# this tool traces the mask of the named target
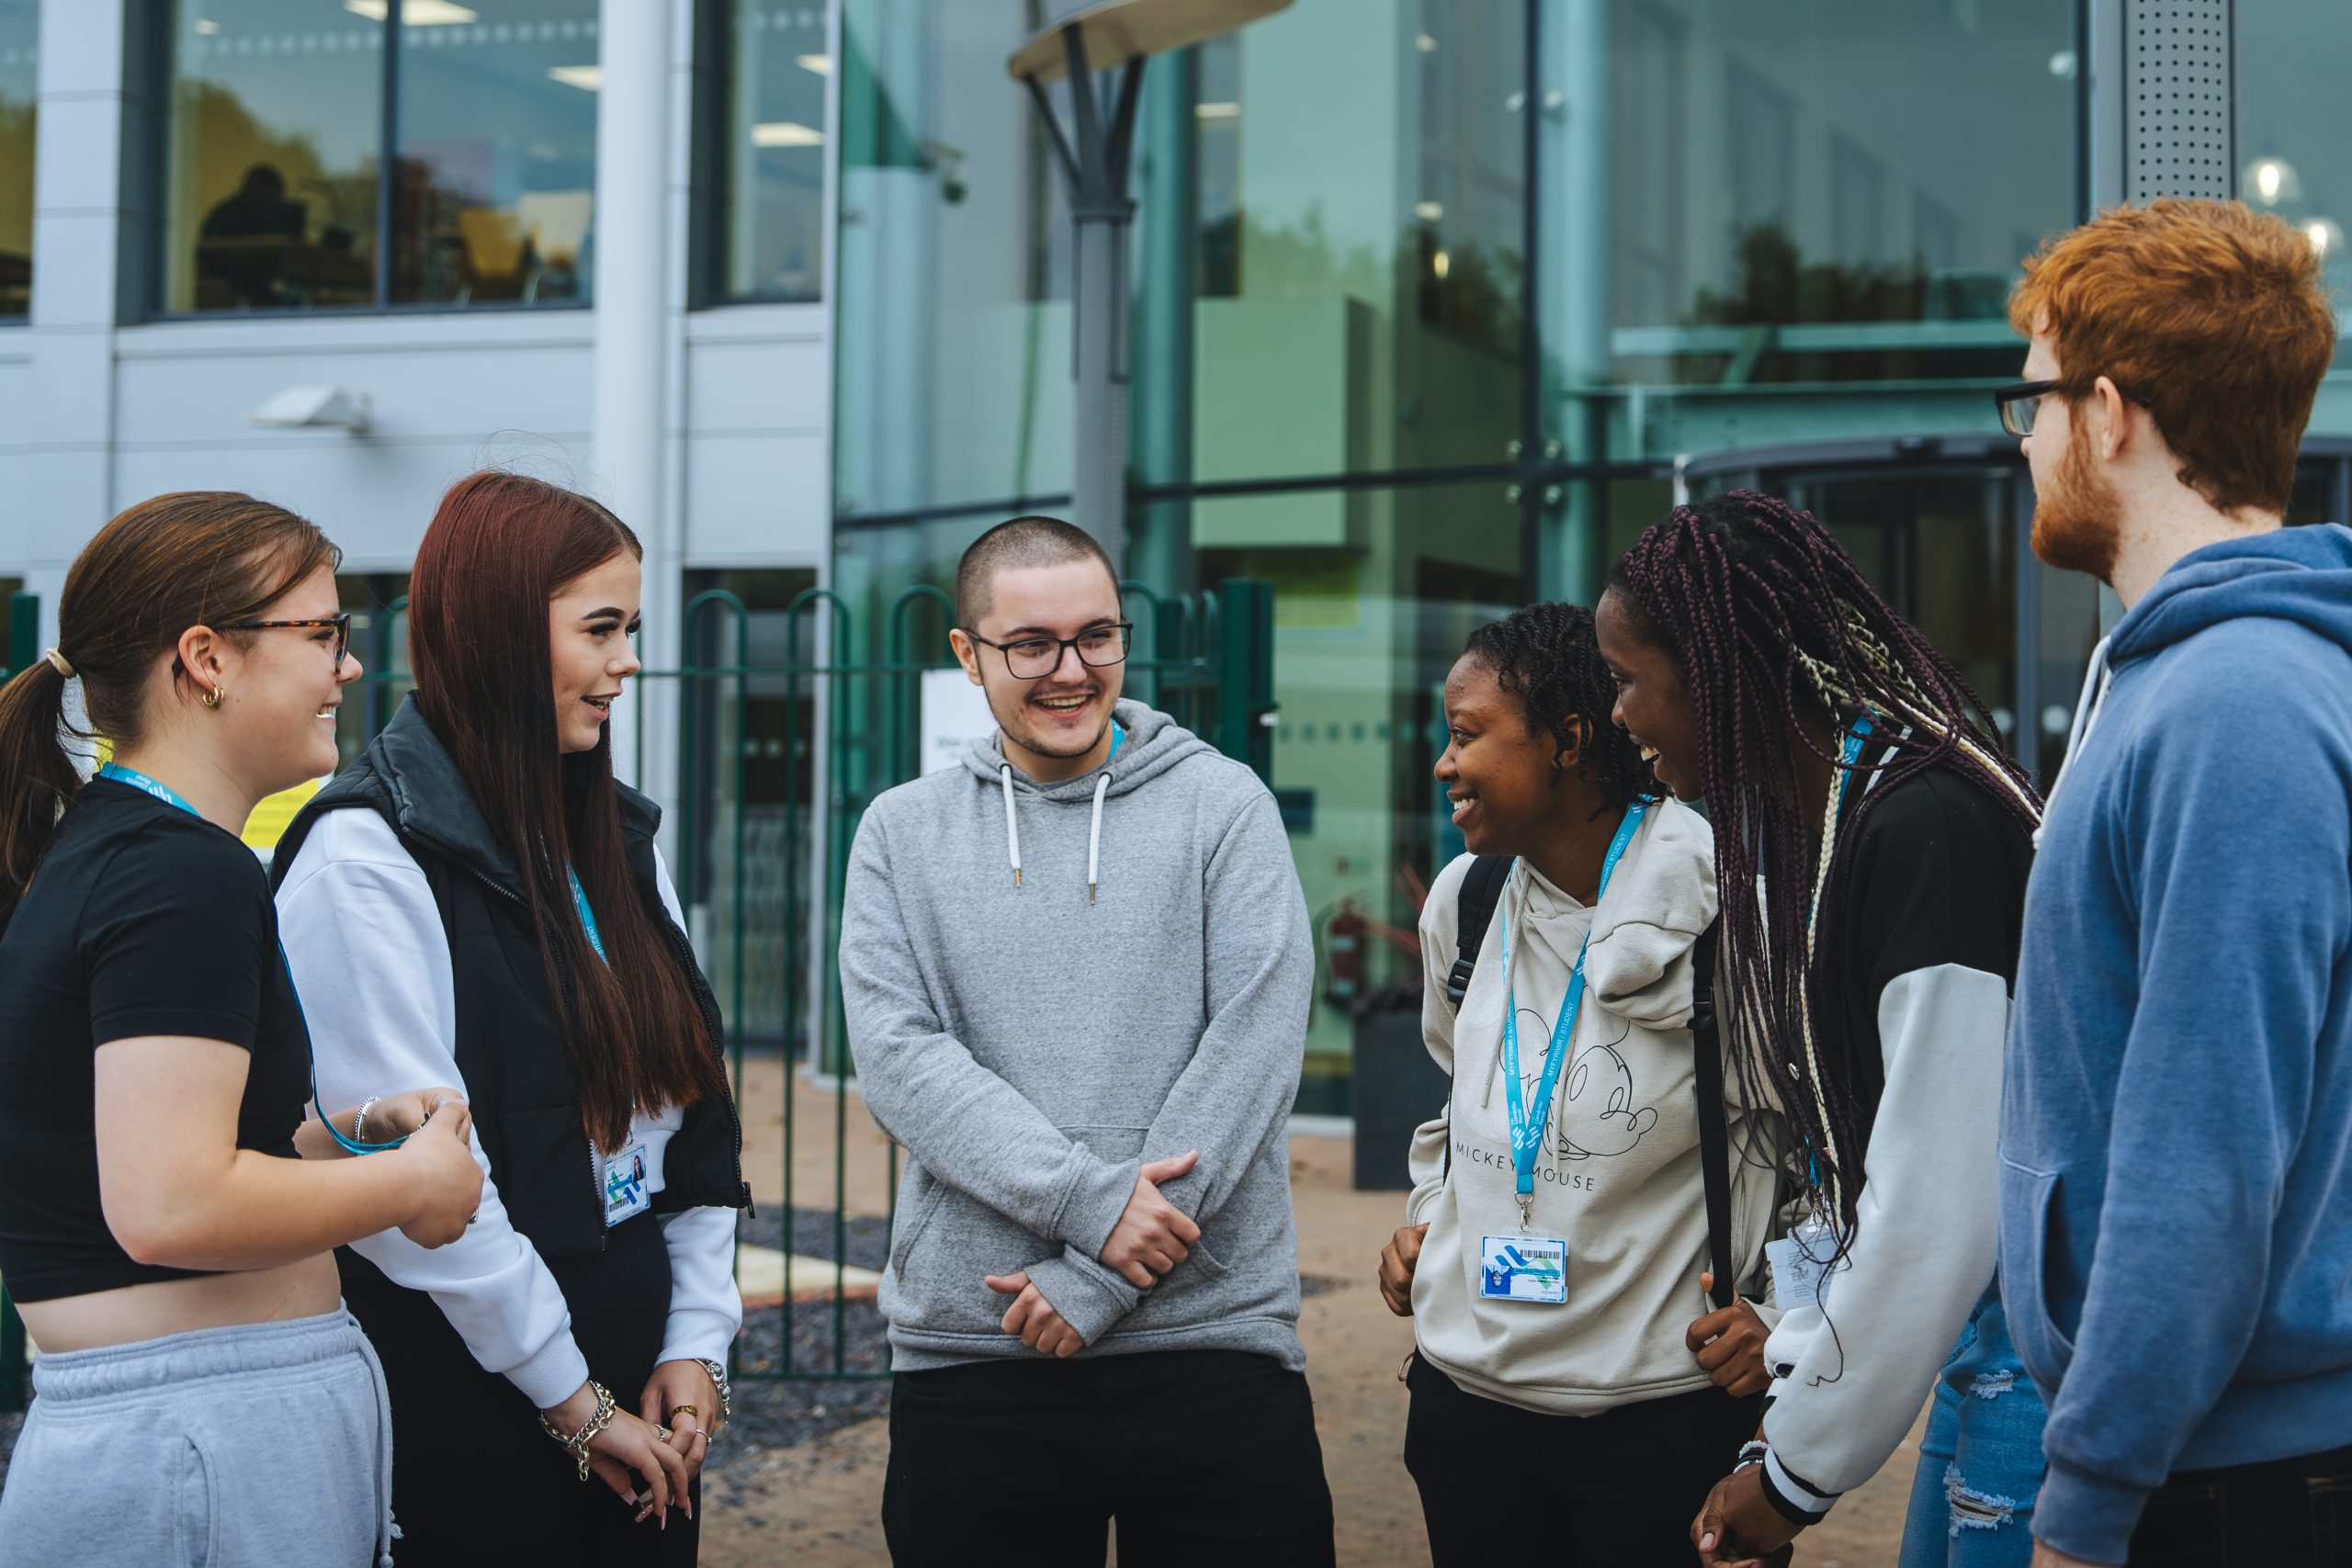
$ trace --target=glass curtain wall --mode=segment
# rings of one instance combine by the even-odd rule
[[[2341,327],[2352,321],[2352,164],[2346,159],[2341,67],[2352,55],[2352,10],[2334,0],[2241,0],[2235,10],[2234,63],[2238,188],[2242,199],[2262,210],[2274,211],[2301,228],[2323,252]],[[2352,345],[2340,332],[2335,367],[2322,390],[2311,426],[2314,434],[2352,435]]]
[[[757,0],[731,0],[727,8],[723,69],[718,96],[723,113],[715,208],[716,292],[724,299],[804,301],[821,298],[823,252],[822,216],[827,84],[834,67],[827,45],[827,9],[823,5],[763,5]]]
[[[1678,468],[1770,482],[1814,508],[2023,732],[2045,716],[2018,711],[2096,616],[2023,567],[2024,479],[1985,397],[2022,359],[2002,309],[2018,259],[2073,219],[2075,69],[2068,8],[2032,0],[1824,0],[1767,10],[1728,0],[1304,0],[1231,36],[1148,65],[1136,136],[1128,570],[1156,591],[1187,592],[1242,575],[1274,586],[1273,780],[1316,926],[1319,969],[1302,1110],[1344,1110],[1351,1025],[1346,994],[1419,976],[1408,937],[1427,878],[1458,850],[1431,786],[1442,678],[1471,628],[1534,596],[1592,597],[1609,555],[1673,504]],[[912,584],[945,585],[963,545],[1005,514],[1066,505],[1071,421],[1068,219],[1035,113],[1002,62],[1067,5],[844,0],[836,584],[868,625]],[[1329,963],[1329,921],[1344,913],[1368,921],[1362,974],[1351,982]]]
[[[36,0],[0,0],[0,323],[26,319],[29,311],[32,275],[33,196],[37,115],[39,7]]]
[[[597,48],[596,0],[175,0],[169,5],[164,204],[157,302],[164,312],[586,303],[592,265]]]

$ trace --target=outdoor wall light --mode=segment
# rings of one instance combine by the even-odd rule
[[[355,435],[366,434],[370,425],[370,402],[366,393],[351,393],[337,386],[307,386],[288,389],[274,396],[243,417],[246,424],[277,428],[326,427],[343,429]]]

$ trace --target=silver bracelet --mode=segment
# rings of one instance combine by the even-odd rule
[[[381,1096],[371,1096],[363,1101],[356,1115],[351,1137],[354,1144],[363,1144],[367,1141],[364,1131],[365,1117],[369,1110],[379,1101]]]
[[[720,1398],[720,1425],[722,1428],[731,1421],[731,1393],[726,1369],[723,1363],[712,1359],[696,1358],[697,1361],[709,1374]]]
[[[1740,1471],[1763,1462],[1770,1450],[1768,1443],[1762,1439],[1752,1439],[1742,1446],[1732,1472],[1736,1474]]]

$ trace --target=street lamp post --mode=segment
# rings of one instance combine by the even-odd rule
[[[1127,189],[1137,98],[1145,63],[1151,55],[1190,47],[1287,6],[1291,0],[1103,0],[1047,27],[1014,51],[1007,70],[1026,86],[1050,135],[1054,153],[1068,183],[1075,242],[1073,522],[1100,542],[1117,568],[1124,556],[1124,505],[1126,477],[1129,289],[1126,243],[1136,209]],[[1065,77],[1071,83],[1071,125],[1066,132],[1044,89]],[[1095,74],[1115,72],[1116,79],[1096,86]]]

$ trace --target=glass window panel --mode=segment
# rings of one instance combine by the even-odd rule
[[[39,15],[36,0],[0,0],[0,321],[25,318],[29,310],[32,261],[32,205],[34,182]]]
[[[404,0],[398,74],[400,143],[394,195],[395,251],[391,296],[396,302],[455,305],[575,305],[588,302],[593,263],[596,107],[601,83],[595,0]],[[376,10],[381,0],[350,0]]]
[[[1192,479],[1211,481],[1499,463],[1519,429],[1524,270],[1523,6],[1419,2],[1384,8],[1376,23],[1347,6],[1298,6],[1203,48],[1193,115],[1193,191],[1143,188],[1138,243],[1155,245],[1154,227],[1190,221],[1196,296],[1190,303]],[[1145,318],[1187,311],[1187,302],[1153,298],[1148,282],[1139,307]],[[1147,125],[1144,158],[1155,156],[1155,120]]]
[[[2352,13],[2338,0],[2263,0],[2235,6],[2234,55],[2236,135],[2240,195],[2253,207],[2278,213],[2305,230],[2326,249],[2328,281],[2341,317],[2352,283],[2352,168],[2344,157],[2343,62],[2352,52]],[[2352,336],[2340,335],[2336,368],[2314,418],[2313,428],[2337,434],[2352,432],[2352,390],[2342,380],[2352,368]]]
[[[1826,0],[1797,9],[1702,0],[1611,0],[1606,6],[1608,167],[1608,213],[1567,216],[1610,225],[1602,278],[1555,267],[1545,278],[1574,299],[1601,294],[1611,310],[1611,362],[1620,381],[1763,389],[1829,381],[1991,378],[2011,374],[2018,354],[2003,320],[2006,294],[2027,249],[2072,220],[2070,8],[2039,0]]]
[[[841,16],[839,266],[835,490],[844,513],[890,513],[1067,493],[1071,475],[1070,232],[1058,175],[1030,97],[1003,73],[1002,62],[1034,28],[1030,0],[844,0]],[[1067,90],[1057,85],[1048,96],[1066,118]]]
[[[726,92],[727,138],[718,215],[722,292],[729,297],[812,300],[821,297],[825,96],[832,62],[828,53],[825,7],[820,5],[778,5],[736,0],[730,6]]]
[[[361,307],[374,302],[378,152],[380,134],[383,27],[360,1],[347,7],[308,0],[179,0],[171,7],[169,134],[160,297],[167,312]]]

